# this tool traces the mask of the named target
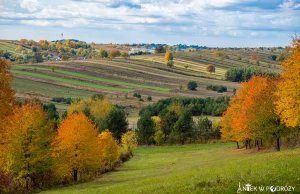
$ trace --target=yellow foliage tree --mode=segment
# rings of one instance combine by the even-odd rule
[[[56,161],[56,170],[59,175],[68,177],[72,174],[74,181],[78,181],[78,173],[84,170],[89,169],[94,169],[100,166],[99,151],[100,150],[97,137],[98,133],[96,128],[83,113],[79,112],[68,116],[60,125],[58,128],[58,133],[53,143],[54,149],[54,153],[53,155]]]
[[[176,101],[172,102],[168,107],[168,110],[171,111],[175,111],[177,115],[181,115],[179,114],[183,111],[183,107],[181,103],[179,102],[181,101]]]
[[[92,117],[99,119],[104,119],[113,108],[115,106],[107,99],[101,99],[97,98],[94,100],[90,100],[92,99],[87,100],[83,100],[76,102],[72,102],[70,107],[68,110],[68,115],[69,115],[77,111],[78,112],[84,112],[84,114],[87,110]]]
[[[293,41],[291,51],[291,56],[281,63],[282,64],[284,71],[281,77],[282,79],[278,85],[278,92],[276,93],[279,98],[275,105],[277,105],[276,112],[280,117],[283,122],[288,126],[293,127],[300,126],[300,116],[299,118],[300,110],[300,53],[300,39],[296,37]]]
[[[167,61],[169,61],[173,60],[173,56],[172,52],[166,52],[165,57],[164,55],[164,59]]]
[[[0,158],[2,158],[2,167],[15,178],[27,183],[26,186],[28,186],[28,182],[26,179],[41,175],[51,170],[51,155],[49,152],[50,147],[53,136],[53,123],[48,121],[48,117],[47,113],[43,112],[43,107],[39,104],[34,102],[20,107],[14,107],[12,115],[6,117],[1,124],[0,128],[1,134],[1,143]]]
[[[153,116],[152,118],[154,122],[155,126],[155,130],[157,131],[161,129],[161,118],[157,116]]]
[[[125,152],[129,153],[132,157],[133,155],[133,151],[137,148],[138,144],[136,135],[134,131],[129,131],[125,133],[124,133],[121,138],[122,147],[122,151]]]
[[[106,130],[102,132],[102,133],[98,135],[98,143],[100,151],[100,154],[97,155],[101,157],[99,157],[102,165],[106,165],[110,167],[112,167],[119,158],[120,154],[120,148],[117,141],[113,138],[112,133],[107,130]]]

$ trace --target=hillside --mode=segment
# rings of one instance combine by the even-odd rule
[[[251,184],[254,186],[295,186],[296,189],[294,193],[299,192],[299,181],[298,166],[300,158],[300,149],[290,150],[285,150],[281,152],[261,153],[263,152],[253,153],[249,154],[249,151],[243,150],[236,150],[234,144],[210,144],[177,146],[155,147],[141,147],[136,151],[136,155],[129,161],[125,163],[114,172],[107,173],[91,182],[63,188],[46,191],[41,193],[50,194],[54,193],[67,194],[73,194],[78,193],[82,194],[99,193],[190,193],[236,193],[239,185]]]
[[[89,98],[93,93],[104,93],[115,104],[126,106],[138,107],[152,103],[147,101],[147,97],[151,95],[153,103],[160,99],[170,97],[216,97],[225,95],[230,96],[233,94],[233,89],[239,89],[240,85],[239,83],[224,81],[224,74],[229,68],[236,67],[253,67],[260,68],[266,71],[280,72],[281,68],[276,61],[271,60],[271,51],[262,51],[256,52],[260,60],[259,65],[248,59],[255,51],[236,51],[228,49],[222,52],[228,55],[227,59],[222,59],[213,55],[214,50],[207,50],[195,52],[188,52],[174,53],[174,67],[170,68],[166,65],[162,54],[133,56],[129,59],[117,58],[113,59],[73,60],[57,62],[47,62],[31,64],[13,64],[12,71],[15,77],[13,87],[17,93],[17,97],[24,97],[28,98],[32,97],[39,98],[43,101],[48,102],[55,97]],[[227,87],[228,91],[224,93],[219,93],[205,89],[207,85],[222,85]],[[192,91],[185,89],[189,80],[195,81],[198,85],[197,91]],[[206,68],[208,64],[213,64],[216,68],[216,73],[207,73]],[[142,95],[143,103],[132,96],[136,91]],[[67,105],[57,104],[61,112],[66,109]],[[236,59],[236,55],[242,55],[241,61]]]

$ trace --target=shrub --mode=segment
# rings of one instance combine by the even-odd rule
[[[147,99],[148,101],[152,101],[152,97],[150,96],[148,96]]]
[[[164,133],[160,130],[158,130],[155,134],[154,139],[156,143],[156,145],[160,146],[163,145],[165,138],[165,137]]]
[[[197,83],[193,81],[189,81],[187,85],[187,88],[190,90],[196,90],[197,86]]]
[[[133,97],[135,97],[140,99],[141,98],[141,94],[136,92],[133,94]]]
[[[211,64],[209,64],[206,69],[208,72],[213,73],[215,72],[215,66]]]
[[[254,75],[263,75],[275,77],[279,76],[279,74],[275,72],[267,71],[263,71],[260,69],[252,67],[236,67],[234,68],[230,68],[225,74],[225,80],[230,81],[236,82],[247,81]]]

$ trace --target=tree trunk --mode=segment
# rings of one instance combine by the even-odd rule
[[[248,140],[249,148],[250,150],[251,148],[251,139]]]
[[[280,138],[278,136],[276,143],[276,150],[279,151],[280,151]]]
[[[78,178],[78,170],[77,169],[73,169],[73,177],[75,182],[77,182]]]
[[[263,147],[263,142],[261,138],[261,147]]]
[[[254,147],[258,146],[257,145],[257,140],[254,140]]]
[[[240,143],[236,142],[237,146],[237,149],[239,149],[239,144]]]
[[[260,149],[259,140],[256,140],[257,149],[259,150]]]

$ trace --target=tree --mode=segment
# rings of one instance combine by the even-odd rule
[[[32,52],[36,53],[38,50],[36,46],[31,46]]]
[[[1,122],[2,117],[3,118],[11,112],[12,110],[11,104],[13,103],[14,99],[14,91],[10,86],[11,82],[12,84],[13,76],[9,71],[10,69],[10,63],[7,61],[2,60],[0,59],[0,103],[0,124]]]
[[[35,53],[33,58],[35,59],[37,63],[43,62],[43,59],[41,54],[39,53]]]
[[[101,48],[99,52],[100,58],[107,58],[108,56],[108,54],[106,50],[102,49]]]
[[[51,143],[53,136],[53,123],[48,120],[48,115],[43,110],[42,106],[39,103],[31,102],[21,107],[15,106],[11,115],[7,117],[1,122],[0,131],[1,142],[0,145],[0,158],[4,159],[2,166],[7,172],[11,174],[15,180],[25,183],[27,191],[29,188],[29,183],[38,177],[43,175],[43,174],[51,171],[52,163],[51,156],[49,152]]]
[[[174,110],[170,111],[166,110],[166,112],[162,112],[159,117],[161,118],[161,129],[165,135],[165,138],[169,138],[168,137],[173,129],[176,122],[177,122],[178,118],[178,116]]]
[[[215,66],[211,64],[209,64],[206,69],[207,72],[214,73],[215,71]]]
[[[169,66],[171,68],[175,67],[174,66],[174,61],[172,60],[168,61],[167,62],[167,66]]]
[[[237,60],[242,60],[242,58],[240,54],[237,55]]]
[[[152,101],[152,96],[148,96],[147,99],[148,101]]]
[[[258,60],[258,56],[254,53],[253,53],[250,58],[253,60]]]
[[[69,58],[67,55],[62,55],[62,61],[67,61]]]
[[[282,75],[281,80],[278,84],[278,90],[276,94],[278,96],[276,112],[287,126],[294,127],[300,126],[299,111],[300,113],[300,90],[299,86],[300,82],[300,39],[296,37],[293,40],[291,51],[291,56],[281,63],[284,70]]]
[[[155,54],[164,53],[166,52],[166,50],[164,46],[157,46],[155,49]]]
[[[119,142],[121,139],[122,134],[123,134],[127,132],[128,123],[125,112],[124,110],[117,108],[113,108],[108,114],[106,117],[104,122],[105,124],[106,129],[109,129],[112,133],[114,138],[116,138]]]
[[[53,65],[51,65],[51,69],[53,73],[55,70],[55,66]]]
[[[78,181],[78,173],[79,173],[86,169],[93,169],[99,167],[101,161],[99,158],[99,147],[97,135],[98,133],[96,128],[83,113],[79,112],[68,116],[60,125],[58,129],[58,133],[53,144],[54,146],[54,155],[56,163],[56,169],[58,174],[62,176],[72,175],[74,181]]]
[[[155,127],[153,119],[152,119],[150,114],[147,110],[140,118],[137,123],[137,128],[138,128],[137,132],[138,140],[140,144],[146,144],[148,145],[152,143],[153,141],[154,136],[155,132]]]
[[[133,151],[137,149],[138,144],[136,134],[134,131],[129,131],[125,133],[124,133],[121,138],[121,141],[122,151],[125,152],[129,153],[130,156],[133,156]]]
[[[178,121],[175,123],[174,128],[175,132],[178,136],[180,141],[182,144],[183,145],[188,138],[191,137],[192,137],[193,129],[193,123],[192,116],[189,110],[184,110],[180,115]]]
[[[129,56],[128,52],[122,52],[121,56],[125,59],[130,58],[130,54]]]
[[[119,57],[121,54],[119,50],[112,50],[110,53],[110,58],[112,59],[116,57]]]
[[[112,168],[119,158],[120,154],[120,148],[117,141],[113,138],[112,133],[107,130],[106,130],[99,134],[98,137],[98,142],[100,150],[99,153],[100,155],[101,165],[107,165],[111,168]]]
[[[187,88],[190,90],[196,90],[197,86],[197,83],[193,81],[189,81],[187,85]]]
[[[166,52],[165,56],[164,57],[165,62],[166,61],[170,61],[173,60],[173,56],[172,52]]]
[[[198,118],[198,120],[196,124],[196,129],[198,136],[206,141],[207,139],[211,137],[213,131],[211,130],[213,130],[212,125],[212,121],[207,118],[208,117],[202,117]]]

